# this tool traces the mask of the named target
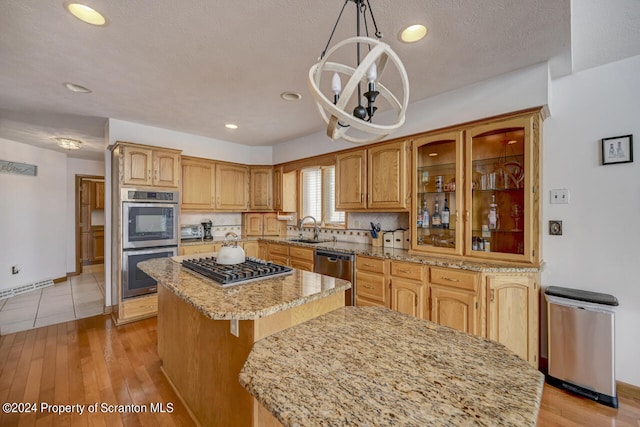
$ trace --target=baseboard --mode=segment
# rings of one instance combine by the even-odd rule
[[[640,399],[640,387],[622,382],[620,381],[616,381],[617,391],[618,395],[622,397],[636,399]]]
[[[54,284],[61,283],[67,281],[68,277],[69,276],[62,276],[64,277],[55,278],[54,277],[53,282]]]
[[[111,314],[113,309],[113,306],[104,306],[103,309],[103,313],[109,315],[107,314]]]

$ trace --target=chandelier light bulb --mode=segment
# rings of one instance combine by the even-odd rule
[[[374,83],[377,78],[377,67],[375,61],[368,70],[367,75],[367,76],[369,83]]]
[[[333,74],[332,81],[332,90],[335,95],[339,95],[341,93],[342,87],[341,80],[339,75],[337,72]]]

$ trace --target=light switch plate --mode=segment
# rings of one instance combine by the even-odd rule
[[[549,223],[549,234],[552,235],[562,235],[562,221],[558,220],[550,220]]]
[[[567,189],[554,189],[550,191],[550,203],[553,204],[568,204],[569,202],[569,190]]]

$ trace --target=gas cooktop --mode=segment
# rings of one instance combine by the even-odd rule
[[[229,265],[218,264],[215,257],[201,257],[203,258],[182,259],[182,266],[190,270],[198,273],[224,286],[235,284],[244,283],[264,278],[290,274],[294,271],[292,268],[250,257],[246,258],[245,262],[237,264]]]

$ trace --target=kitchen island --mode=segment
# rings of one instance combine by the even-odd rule
[[[289,275],[267,278],[249,283],[223,287],[210,280],[184,269],[181,264],[165,258],[140,262],[138,267],[158,282],[158,349],[163,371],[197,423],[203,426],[249,426],[258,424],[260,412],[269,419],[269,415],[238,382],[238,375],[255,342],[265,337],[344,306],[344,292],[351,286],[349,282],[309,272],[295,270]]]
[[[382,308],[374,307],[344,307],[266,338],[256,343],[240,375],[240,383],[285,426],[313,426],[320,425],[343,426],[451,426],[466,425],[535,426],[544,384],[544,376],[501,344]]]

